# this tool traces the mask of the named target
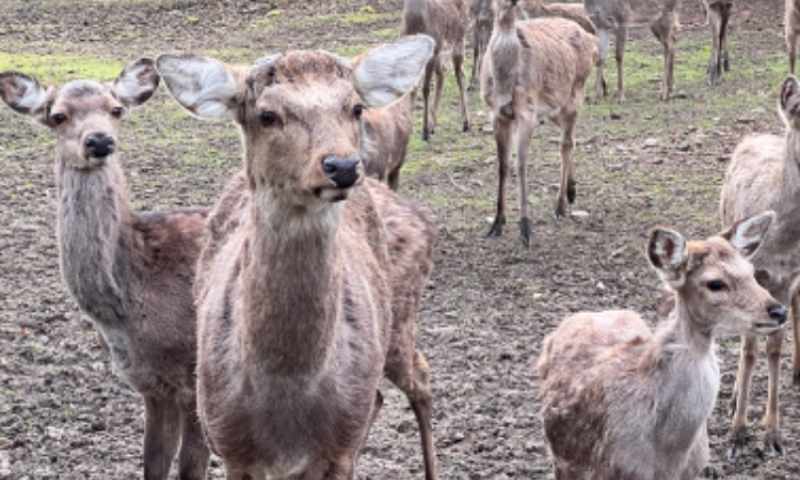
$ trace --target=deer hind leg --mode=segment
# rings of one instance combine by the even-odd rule
[[[470,125],[467,103],[466,91],[464,87],[463,62],[464,58],[464,48],[463,45],[456,48],[453,57],[453,62],[456,80],[460,96],[460,104],[463,123],[462,130],[465,132],[469,131]]]
[[[557,218],[566,216],[568,209],[568,204],[573,203],[576,195],[576,189],[574,177],[574,164],[573,153],[575,144],[574,135],[575,126],[577,118],[577,112],[573,111],[569,111],[561,115],[559,123],[562,129],[562,137],[560,145],[561,166],[560,173],[560,182],[557,203],[555,213]]]
[[[661,43],[664,50],[664,75],[661,99],[665,101],[669,100],[672,94],[674,79],[674,64],[676,36],[675,31],[677,21],[674,13],[668,13],[659,18],[656,22],[651,25],[651,30]]]
[[[433,104],[431,112],[431,120],[430,133],[433,135],[438,124],[438,113],[443,89],[445,78],[444,66],[441,63],[441,59],[437,58],[434,70],[435,76],[435,90]]]
[[[789,69],[791,74],[794,75],[797,55],[797,45],[798,35],[795,33],[789,30],[787,34],[787,46],[789,62]],[[787,29],[789,28],[787,25]]]
[[[604,69],[607,58],[609,47],[609,34],[608,30],[598,30],[598,58],[596,68],[596,77],[595,92],[596,100],[607,97],[608,93],[608,88],[604,73]]]
[[[498,181],[497,206],[495,219],[487,235],[489,237],[498,237],[502,236],[503,228],[506,222],[505,209],[505,189],[512,147],[512,136],[514,122],[506,118],[502,114],[498,114],[495,118],[493,127],[497,149],[498,173]]]
[[[763,421],[767,431],[764,440],[765,449],[768,453],[783,454],[783,449],[780,428],[779,398],[780,376],[780,363],[782,346],[784,338],[784,333],[782,329],[768,336],[767,345],[767,354],[769,371],[768,399],[767,410]]]
[[[151,396],[145,396],[145,427],[144,450],[144,480],[167,480],[169,473],[170,467],[178,445],[180,430],[180,411],[173,399]]]
[[[516,121],[518,126],[517,133],[518,150],[517,155],[518,180],[519,184],[520,218],[519,224],[521,241],[525,247],[529,247],[532,225],[528,211],[529,204],[526,174],[526,166],[528,162],[529,148],[536,122],[536,118],[528,118],[528,114],[522,114],[518,112]]]
[[[480,40],[481,35],[479,26],[476,24],[474,28],[473,43],[473,62],[468,89],[470,91],[474,90],[477,85],[482,54],[481,50],[483,46],[481,44]]]
[[[623,103],[625,99],[624,86],[624,54],[627,37],[627,28],[623,26],[619,26],[616,31],[615,46],[615,57],[617,65],[617,100],[619,103]]]
[[[181,428],[182,432],[181,443],[179,454],[179,480],[205,480],[207,468],[210,453],[206,445],[204,437],[196,410],[196,403],[193,401],[182,408],[181,415]]]
[[[709,8],[708,15],[710,23],[710,27],[712,34],[712,49],[707,70],[708,82],[709,86],[714,86],[718,84],[722,74],[721,49],[721,35],[722,21],[721,8],[716,4]]]
[[[727,45],[727,37],[731,14],[732,12],[732,4],[728,3],[729,4],[723,4],[721,12],[722,18],[720,33],[720,44],[722,59],[721,59],[723,68],[725,72],[730,72],[730,62]]]
[[[430,91],[433,74],[438,54],[435,53],[433,57],[426,66],[423,82],[422,90],[423,98],[423,122],[422,137],[423,141],[428,141],[432,132],[430,124]]]
[[[731,405],[733,413],[732,430],[732,444],[729,454],[729,459],[735,459],[747,443],[747,411],[749,406],[749,402],[751,379],[756,358],[757,350],[757,338],[749,335],[741,338],[741,347],[737,375],[732,398]]]

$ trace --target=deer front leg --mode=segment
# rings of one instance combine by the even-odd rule
[[[526,174],[526,166],[528,162],[529,148],[530,142],[536,122],[536,118],[528,118],[527,114],[518,114],[516,121],[518,126],[517,133],[518,148],[517,157],[518,179],[519,184],[520,218],[519,225],[521,241],[527,249],[530,244],[530,238],[532,226],[528,211],[529,206],[528,193]]]
[[[740,339],[742,341],[736,381],[735,383],[731,405],[733,413],[731,440],[733,444],[730,449],[728,455],[731,460],[735,459],[747,443],[747,412],[749,405],[749,400],[751,380],[757,352],[757,341],[755,337],[747,336]]]
[[[725,72],[730,72],[730,61],[727,46],[727,36],[732,10],[732,5],[727,4],[722,6],[721,14],[722,18],[720,32],[720,46],[721,50],[723,67]]]
[[[145,480],[167,480],[171,463],[177,449],[180,432],[180,411],[174,400],[160,397],[145,396],[144,475]]]
[[[793,327],[794,352],[793,357],[793,385],[796,387],[800,387],[800,291],[794,291],[792,298],[792,307],[791,312]]]
[[[210,452],[206,444],[202,430],[196,410],[196,403],[193,401],[182,408],[181,415],[181,424],[182,436],[179,454],[179,480],[201,480],[205,479]]]
[[[797,44],[798,36],[792,32],[788,32],[787,35],[787,45],[789,64],[789,70],[792,75],[796,74],[795,73],[795,69],[797,53]],[[789,28],[787,25],[787,29]]]
[[[712,38],[712,49],[707,70],[708,82],[709,86],[714,86],[718,84],[722,73],[721,50],[721,30],[722,22],[720,10],[715,6],[709,9],[708,14]]]
[[[769,372],[768,397],[767,410],[764,419],[764,424],[767,430],[764,440],[765,451],[768,453],[782,455],[783,450],[780,426],[779,399],[780,377],[780,362],[782,346],[784,338],[784,330],[779,330],[769,336],[767,342],[767,352]]]
[[[577,112],[572,111],[563,114],[559,121],[562,128],[562,136],[560,148],[561,161],[560,178],[560,183],[557,204],[555,212],[556,219],[567,215],[568,205],[574,202],[576,194],[576,189],[574,177],[574,163],[573,154],[575,143],[574,136],[574,132],[577,116]]]
[[[495,115],[494,123],[494,131],[497,150],[498,172],[498,181],[497,204],[496,214],[494,222],[487,235],[490,237],[498,237],[502,236],[503,228],[506,222],[505,209],[505,188],[512,145],[512,140],[513,120],[506,119],[502,113]]]
[[[480,34],[479,27],[476,23],[474,27],[473,42],[473,62],[468,89],[468,91],[474,90],[477,85],[481,56],[481,50],[482,46],[480,42]]]
[[[464,58],[464,47],[462,45],[456,49],[453,55],[453,62],[456,80],[459,91],[460,99],[460,104],[463,122],[462,130],[466,132],[470,130],[470,123],[467,102],[466,91],[464,87],[463,62]]]
[[[617,100],[619,103],[623,103],[625,99],[624,86],[624,54],[627,36],[627,29],[623,26],[619,26],[616,31],[616,36],[615,53],[618,73],[617,80]]]
[[[430,118],[430,114],[429,110],[430,105],[429,101],[432,78],[433,78],[434,65],[436,61],[436,55],[429,62],[426,67],[424,76],[422,89],[423,99],[423,120],[422,137],[423,141],[428,141],[431,133]]]
[[[435,90],[433,104],[431,114],[430,134],[434,134],[438,124],[438,112],[441,100],[445,78],[445,74],[444,67],[441,63],[438,57],[434,68],[435,80]]]
[[[598,58],[596,68],[595,100],[599,102],[601,98],[607,97],[608,93],[608,89],[605,77],[604,76],[604,69],[607,58],[609,47],[609,34],[608,30],[599,30],[598,35]]]

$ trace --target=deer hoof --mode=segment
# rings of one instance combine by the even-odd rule
[[[503,233],[503,227],[505,223],[505,218],[501,217],[497,217],[493,223],[492,226],[486,236],[490,238],[495,237],[501,237]]]
[[[531,221],[527,217],[523,217],[519,223],[520,233],[520,237],[523,244],[527,249],[530,245],[530,239],[532,227],[531,226]]]
[[[726,51],[723,55],[723,67],[725,72],[729,72],[731,68],[730,66],[730,62],[729,57],[727,52]]]
[[[727,454],[728,460],[732,462],[736,460],[746,448],[749,442],[749,438],[746,427],[741,427],[733,431],[732,438],[732,444]]]
[[[793,374],[793,386],[796,387],[800,387],[800,367],[796,367]]]
[[[468,120],[465,120],[463,123],[463,132],[467,132],[470,131],[470,124]]]
[[[567,183],[567,199],[570,204],[574,204],[576,197],[577,193],[576,184],[575,180],[570,178]]]
[[[770,456],[783,456],[784,452],[782,444],[782,440],[780,431],[776,429],[767,432],[764,438],[764,451],[765,455]]]
[[[422,135],[422,140],[426,142],[427,142],[430,140],[430,136],[431,134],[428,130],[424,129],[423,128]]]

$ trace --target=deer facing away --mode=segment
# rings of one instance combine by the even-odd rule
[[[531,222],[528,213],[528,200],[526,178],[526,164],[531,137],[539,121],[550,120],[562,129],[561,152],[561,178],[555,215],[560,216],[567,214],[568,203],[573,203],[576,195],[573,153],[575,143],[574,132],[578,110],[583,102],[585,83],[597,58],[597,38],[582,29],[577,23],[561,18],[551,18],[517,21],[517,0],[495,0],[495,25],[481,72],[481,93],[493,116],[499,175],[496,216],[488,236],[501,236],[505,220],[505,184],[515,136],[518,140],[518,173],[520,189],[520,231],[523,244],[528,245],[530,240]]]
[[[402,31],[404,35],[425,34],[433,38],[436,44],[434,53],[426,68],[422,85],[422,92],[424,105],[422,139],[427,141],[434,132],[437,125],[437,114],[444,84],[444,69],[441,56],[447,47],[451,48],[455,76],[459,92],[459,96],[464,132],[469,131],[470,124],[463,72],[465,48],[465,37],[469,22],[468,8],[465,0],[404,0]],[[434,98],[432,108],[429,101],[431,84],[435,73],[436,79]]]
[[[385,106],[413,88],[434,51],[434,41],[426,36],[411,36],[370,51],[354,63],[323,52],[293,51],[265,58],[248,67],[232,67],[204,57],[163,55],[157,60],[158,68],[175,100],[199,117],[232,119],[243,130],[244,172],[234,178],[209,217],[209,238],[199,263],[195,290],[199,321],[198,410],[211,448],[222,457],[230,480],[263,478],[352,479],[356,460],[380,405],[379,384],[384,374],[407,395],[419,423],[427,480],[436,479],[431,423],[431,396],[428,364],[415,347],[416,318],[422,289],[430,271],[434,228],[427,214],[373,179],[363,179],[361,128],[365,108]]]
[[[800,202],[800,84],[795,77],[789,77],[782,84],[779,102],[779,112],[786,126],[786,136],[756,135],[748,137],[737,146],[726,174],[721,193],[721,218],[723,222],[730,222],[752,214],[754,210],[769,208],[777,212],[777,220],[762,248],[753,260],[759,280],[778,300],[790,305],[794,328],[794,385],[800,386],[800,295],[798,287],[800,281],[800,234],[796,226],[800,220],[800,211],[797,207]],[[745,446],[750,385],[757,350],[756,337],[743,337],[734,398],[733,440],[732,457]],[[777,332],[768,338],[766,350],[769,367],[768,401],[764,421],[767,430],[764,442],[769,452],[782,452],[779,411],[780,361],[784,332]]]
[[[128,110],[147,101],[160,83],[152,60],[141,59],[128,65],[114,82],[108,84],[86,80],[73,81],[59,87],[42,87],[37,80],[17,72],[0,72],[0,96],[13,110],[32,117],[52,130],[57,137],[55,169],[58,198],[57,231],[62,276],[67,288],[80,307],[91,319],[108,346],[115,371],[145,399],[144,479],[165,480],[180,442],[179,477],[184,480],[204,479],[209,455],[196,417],[194,372],[196,344],[192,285],[195,263],[200,251],[205,210],[187,210],[159,213],[136,213],[131,210],[118,147],[121,122]]]
[[[767,212],[741,221],[722,233],[702,241],[687,241],[677,232],[664,228],[653,229],[646,253],[651,264],[674,295],[675,307],[667,320],[653,333],[637,313],[630,311],[611,311],[577,314],[568,318],[546,338],[537,366],[542,420],[552,456],[557,480],[694,479],[708,461],[709,451],[706,424],[716,402],[720,379],[714,344],[718,334],[768,334],[781,328],[787,317],[787,310],[756,282],[753,266],[746,260],[757,251],[775,215]]]

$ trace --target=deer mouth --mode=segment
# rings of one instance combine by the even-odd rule
[[[778,331],[783,330],[785,323],[780,323],[776,321],[764,321],[762,322],[755,322],[752,327],[753,332],[758,335],[769,335]]]

